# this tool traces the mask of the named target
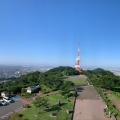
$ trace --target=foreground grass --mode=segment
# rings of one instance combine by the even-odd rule
[[[75,85],[76,86],[82,86],[87,85],[87,77],[83,75],[77,75],[73,76],[70,76],[64,80],[72,81]]]
[[[108,108],[105,109],[107,110],[105,110],[107,115],[109,115],[110,112],[110,116],[113,116],[117,118],[118,120],[120,117],[120,113],[118,109],[117,109],[113,103],[115,101],[113,101],[115,98],[116,97],[112,95],[112,91],[110,95],[110,91],[108,90],[103,90],[102,88],[96,87],[95,87],[98,92],[102,98],[105,102]]]
[[[53,109],[49,110],[46,111],[45,108],[41,108],[39,109],[40,111],[40,115],[38,112],[38,108],[37,108],[33,105],[32,104],[30,108],[27,108],[20,112],[21,115],[22,113],[24,119],[25,118],[27,120],[70,120],[72,115],[71,113],[67,114],[66,110],[72,111],[73,105],[73,98],[74,100],[73,96],[68,103],[68,101],[65,97],[61,96],[58,92],[57,94],[46,96],[47,100],[48,99],[50,106]],[[57,113],[57,117],[50,117],[50,114],[54,112],[55,113]],[[61,104],[60,108],[58,108],[58,104],[59,100]]]

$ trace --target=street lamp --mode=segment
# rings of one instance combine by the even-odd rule
[[[60,100],[58,103],[58,109],[57,116],[57,120],[58,120],[58,116],[60,105]]]

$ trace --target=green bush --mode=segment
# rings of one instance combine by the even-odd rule
[[[120,92],[113,92],[113,93],[116,97],[120,98]]]
[[[28,104],[26,104],[25,107],[28,108],[31,106]]]
[[[9,115],[10,120],[26,120],[22,118],[23,116],[23,115],[18,113],[14,113]]]

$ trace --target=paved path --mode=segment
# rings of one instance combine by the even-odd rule
[[[96,91],[93,86],[85,86],[77,88],[78,93],[78,97],[77,97],[75,106],[75,110],[73,118],[73,120],[112,120],[108,118],[104,115],[104,111],[103,110],[105,106],[105,104],[102,99],[101,99]]]
[[[9,105],[4,106],[0,106],[0,120],[4,120],[2,119],[5,118],[10,114],[14,112],[16,112],[20,110],[20,108],[21,110],[24,104],[19,100],[15,101],[14,103],[10,103]]]

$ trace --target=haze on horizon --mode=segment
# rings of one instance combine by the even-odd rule
[[[15,65],[45,65],[58,66],[63,65],[70,66],[74,66],[76,57],[77,55],[78,43],[80,43],[80,47],[81,67],[120,67],[120,57],[119,53],[120,49],[119,45],[120,43],[120,1],[118,0],[115,1],[111,0],[102,0],[98,1],[94,0],[62,0],[58,1],[54,0],[35,0],[37,1],[29,0],[9,0],[11,1],[5,0],[0,0],[0,18],[1,16],[0,23],[0,64]]]

